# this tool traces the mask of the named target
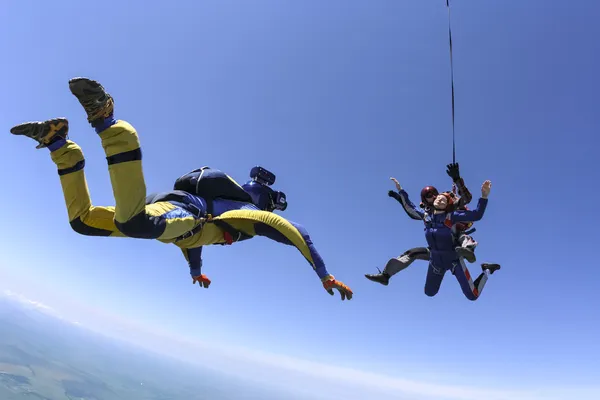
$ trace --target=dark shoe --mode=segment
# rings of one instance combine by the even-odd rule
[[[88,122],[93,123],[99,120],[103,120],[111,116],[114,110],[114,101],[110,94],[108,94],[100,83],[90,79],[81,77],[80,77],[70,79],[69,84],[70,90],[84,108],[87,115]]]
[[[28,137],[38,142],[37,150],[38,149],[46,147],[51,143],[59,139],[59,138],[66,139],[68,135],[68,120],[65,118],[57,118],[49,120],[43,121],[28,122],[17,125],[11,128],[10,132],[15,135],[20,135]]]
[[[365,274],[365,277],[370,280],[381,284],[385,286],[389,285],[390,275],[385,272],[381,272],[378,274]]]
[[[496,271],[500,269],[502,267],[498,264],[497,264],[481,263],[482,271],[485,271],[486,269],[490,271],[490,274],[492,274]]]

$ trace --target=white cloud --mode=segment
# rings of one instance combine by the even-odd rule
[[[18,302],[22,305],[29,308],[35,309],[42,312],[53,316],[62,319],[62,317],[57,311],[50,307],[40,302],[32,300],[20,294],[13,292],[9,290],[4,290],[2,293],[5,297]]]
[[[469,386],[468,378],[454,385],[437,384],[434,377],[421,381],[404,379],[352,368],[336,366],[333,362],[328,364],[246,349],[231,347],[218,349],[184,339],[172,337],[173,341],[178,341],[180,346],[186,350],[187,359],[202,357],[212,363],[214,367],[224,372],[251,379],[262,384],[311,394],[311,398],[361,400],[368,399],[413,400],[418,399],[457,400],[564,400],[575,398],[579,400],[600,399],[600,387],[555,388],[551,387],[528,389],[511,389],[508,384],[503,388],[490,388]],[[216,354],[213,360],[212,351]]]
[[[82,325],[79,321],[73,320],[66,317],[56,310],[56,309],[36,300],[33,300],[21,294],[12,291],[7,289],[2,291],[1,295],[8,299],[18,303],[22,306],[28,309],[37,311],[49,316],[56,318],[68,323],[79,326]]]
[[[555,387],[510,389],[508,384],[502,388],[471,387],[468,378],[454,385],[437,384],[434,377],[428,377],[420,381],[404,379],[352,368],[337,366],[334,359],[328,364],[236,347],[201,343],[168,331],[161,331],[89,309],[86,321],[82,324],[73,320],[69,321],[117,339],[125,340],[135,345],[186,361],[259,383],[264,387],[270,387],[292,391],[297,394],[305,394],[312,399],[332,399],[343,398],[347,400],[381,399],[400,400],[431,399],[442,400],[559,400],[575,398],[583,400],[600,398],[600,387]],[[4,291],[3,294],[25,306],[64,320],[68,320],[53,308],[43,303],[10,291]],[[146,341],[140,344],[140,337]]]

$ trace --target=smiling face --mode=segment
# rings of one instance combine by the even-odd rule
[[[435,199],[433,203],[435,209],[438,210],[444,210],[447,208],[448,204],[448,200],[446,196],[442,194],[439,194]]]

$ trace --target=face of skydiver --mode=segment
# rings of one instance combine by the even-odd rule
[[[455,203],[455,199],[451,192],[445,192],[438,195],[435,199],[433,203],[434,212],[438,213],[443,212],[449,212],[453,211],[453,208]]]
[[[448,200],[446,196],[442,194],[441,194],[434,198],[435,199],[433,203],[433,205],[436,211],[445,211],[448,205]]]

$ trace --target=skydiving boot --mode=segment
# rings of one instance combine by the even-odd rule
[[[502,267],[498,264],[482,263],[481,266],[483,273],[478,276],[474,282],[474,286],[478,289],[481,279],[486,275],[490,275],[501,268]],[[488,272],[485,271],[490,271]]]
[[[365,274],[365,277],[370,280],[381,284],[385,286],[389,285],[390,276],[387,272],[383,271],[383,273],[378,267],[378,269],[380,273],[378,274]]]
[[[87,115],[87,120],[98,132],[103,130],[116,122],[113,117],[114,107],[114,102],[112,96],[106,92],[104,88],[99,82],[83,77],[76,77],[69,80],[69,87],[71,92],[78,100],[83,107]]]
[[[17,125],[11,128],[10,132],[15,135],[19,135],[28,137],[38,142],[36,149],[48,147],[52,150],[53,145],[59,142],[64,143],[68,136],[68,120],[64,118],[49,119],[51,120],[42,121],[28,122]]]
[[[490,263],[482,263],[481,266],[482,267],[482,271],[488,270],[490,271],[489,273],[490,275],[501,268],[502,267],[498,264]]]

